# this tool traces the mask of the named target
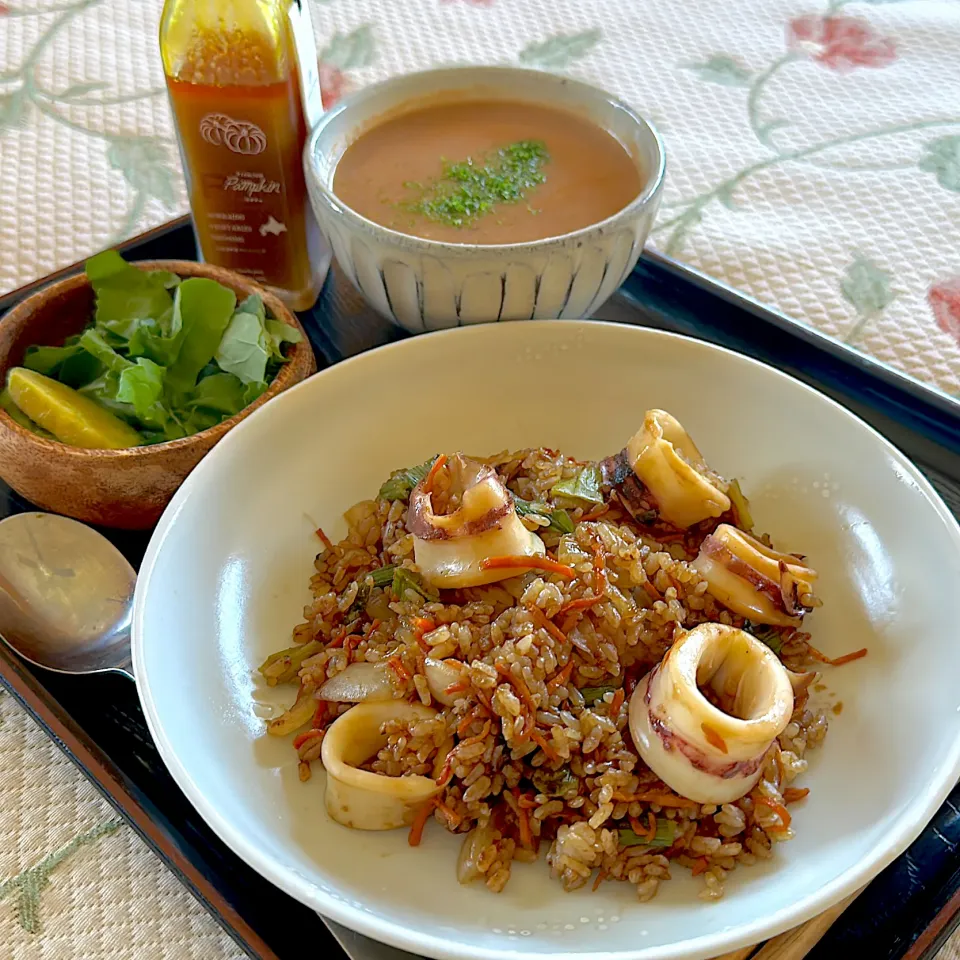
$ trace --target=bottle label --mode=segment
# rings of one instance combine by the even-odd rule
[[[309,8],[307,0],[292,0],[288,13],[298,66],[304,115],[308,132],[320,121],[323,111],[319,78],[318,56]]]

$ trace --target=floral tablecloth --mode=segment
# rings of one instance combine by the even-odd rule
[[[651,242],[658,249],[951,395],[960,394],[960,2],[953,0],[675,0],[311,0],[327,104],[353,88],[400,71],[458,62],[510,62],[569,73],[612,89],[657,123],[668,145],[669,171],[664,207]],[[185,211],[185,195],[155,46],[161,0],[0,0],[0,292],[9,290]],[[0,960],[236,957],[237,950],[12,703],[0,694]]]

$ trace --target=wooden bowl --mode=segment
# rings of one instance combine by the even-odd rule
[[[317,371],[311,343],[293,313],[276,297],[243,276],[215,266],[187,261],[151,261],[134,264],[142,269],[167,270],[181,277],[209,277],[232,289],[240,299],[257,292],[272,316],[294,326],[303,334],[301,342],[287,347],[289,357],[265,393],[241,412],[211,428],[185,438],[152,445],[115,450],[79,448],[43,438],[20,426],[0,408],[0,476],[18,493],[41,508],[103,526],[142,530],[155,524],[177,488],[206,453],[236,424],[276,395]],[[84,273],[55,283],[28,297],[0,319],[0,385],[11,367],[21,365],[27,347],[34,344],[57,345],[86,326],[92,317],[94,293]]]

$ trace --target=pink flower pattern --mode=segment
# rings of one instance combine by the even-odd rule
[[[790,21],[787,30],[787,42],[791,48],[802,51],[812,48],[811,55],[814,60],[831,69],[843,72],[863,66],[876,68],[887,66],[896,59],[896,47],[892,40],[875,32],[869,23],[857,17],[805,15]]]
[[[339,101],[346,91],[348,86],[348,79],[344,72],[337,67],[321,62],[319,64],[319,78],[322,102],[324,109],[329,109]]]
[[[931,287],[928,292],[928,301],[938,326],[943,332],[953,337],[960,347],[960,275],[940,282]]]

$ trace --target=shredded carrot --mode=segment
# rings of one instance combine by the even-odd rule
[[[474,736],[461,740],[459,746],[466,746],[481,742],[486,738],[490,731],[492,722],[489,718],[485,720],[480,733]]]
[[[598,597],[602,597],[606,590],[605,561],[602,546],[596,545],[593,548],[595,580],[595,592]]]
[[[547,758],[554,762],[561,758],[553,746],[547,741],[539,731],[534,727],[531,733],[531,738],[541,749]]]
[[[332,551],[334,550],[334,545],[321,527],[317,527],[315,531],[316,536],[322,541],[327,550]]]
[[[452,777],[452,767],[453,759],[457,751],[457,747],[453,747],[447,755],[440,773],[435,779],[436,785],[442,787],[447,785]]]
[[[603,600],[605,598],[598,596],[592,597],[585,597],[569,601],[560,608],[557,615],[564,614],[572,611],[589,609]]]
[[[536,808],[538,805],[537,801],[526,794],[521,794],[517,799],[518,807],[522,807],[528,809]]]
[[[728,747],[726,742],[720,734],[712,727],[705,722],[701,724],[701,729],[708,743],[709,743],[724,754],[728,754]]]
[[[436,808],[443,814],[451,828],[455,830],[463,818],[438,798],[435,801]]]
[[[701,857],[696,859],[692,868],[692,875],[695,877],[707,871],[710,866],[706,857]]]
[[[324,724],[328,710],[328,703],[325,701],[320,701],[315,711],[311,726],[316,729],[321,727]]]
[[[682,585],[672,576],[668,573],[667,575],[668,579],[673,587],[677,591],[678,595],[682,592]]]
[[[483,570],[513,568],[530,569],[535,568],[555,573],[571,580],[575,575],[574,569],[548,557],[536,556],[502,556],[486,558],[480,562]]]
[[[608,873],[605,868],[601,868],[598,872],[596,877],[592,886],[592,891],[596,892]]]
[[[527,607],[538,627],[545,630],[552,636],[560,642],[566,644],[568,637],[545,615],[541,609],[534,604],[528,604]]]
[[[653,600],[662,600],[663,596],[650,580],[645,580],[642,585],[644,589]]]
[[[564,667],[555,674],[547,683],[547,690],[551,692],[568,681],[572,673],[575,664],[571,658]]]
[[[512,673],[508,666],[497,662],[496,667],[497,672],[512,684],[516,688],[521,700],[528,708],[535,717],[538,708],[526,683],[523,678]]]
[[[401,681],[409,681],[412,677],[408,670],[397,655],[388,659],[387,663]]]
[[[657,824],[657,819],[655,815],[652,811],[648,811],[648,820],[650,835],[650,840],[651,842],[656,838]]]
[[[762,805],[766,806],[774,812],[781,820],[783,829],[789,828],[793,819],[785,806],[775,801],[765,797],[762,797],[754,800],[755,805]]]
[[[595,520],[604,515],[610,510],[610,506],[605,503],[597,506],[580,517],[580,522],[587,522]]]
[[[324,731],[317,729],[312,729],[300,734],[294,738],[293,743],[294,749],[299,750],[304,743],[319,736],[323,736]]]
[[[411,617],[411,622],[416,630],[418,632],[422,635],[431,632],[437,628],[436,623],[431,619],[417,616]]]
[[[444,691],[445,695],[450,695],[467,690],[471,685],[469,679],[462,679],[456,681],[445,688]]]
[[[862,658],[867,655],[868,649],[864,648],[842,656],[837,658],[831,658],[827,656],[808,643],[810,654],[817,660],[832,666],[837,667]]]
[[[334,649],[342,646],[347,635],[348,635],[348,631],[346,628],[342,628],[336,637],[327,645],[326,649]]]
[[[481,715],[479,709],[475,707],[463,717],[458,726],[456,731],[459,738],[464,738],[471,724],[476,720],[480,719]]]
[[[578,611],[571,611],[566,617],[560,627],[561,632],[565,635],[567,635],[571,632],[578,622],[582,615],[582,612]]]
[[[524,807],[519,804],[520,793],[519,788],[514,787],[512,792],[517,801],[517,810],[521,846],[532,849],[533,843],[529,820],[529,815]]]
[[[432,798],[426,801],[418,811],[411,825],[408,840],[410,846],[419,846],[421,842],[425,826],[428,819],[437,802],[436,798]]]
[[[634,833],[639,837],[651,839],[648,828],[643,825],[638,818],[629,815],[628,820]]]
[[[799,801],[805,798],[810,792],[810,788],[786,788],[782,794],[785,804],[787,804]]]
[[[425,478],[423,486],[423,491],[429,493],[432,488],[434,480],[439,472],[447,462],[447,455],[441,454],[434,462]]]
[[[610,717],[616,717],[619,713],[624,702],[625,696],[624,690],[622,688],[618,688],[615,692],[610,707]]]

